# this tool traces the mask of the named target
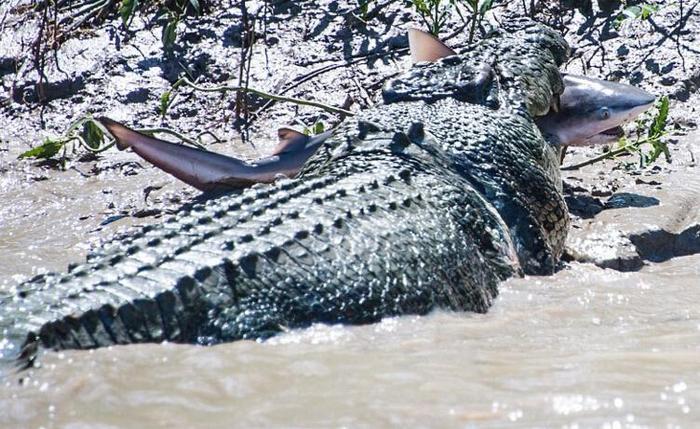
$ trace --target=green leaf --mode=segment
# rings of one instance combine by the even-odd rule
[[[626,136],[622,135],[618,140],[617,144],[617,148],[622,148],[628,145],[629,143],[626,137]]]
[[[642,13],[642,11],[641,7],[634,5],[636,6],[632,6],[628,7],[622,11],[622,13],[625,17],[634,19],[640,17]]]
[[[651,127],[649,128],[648,137],[652,138],[661,136],[664,132],[666,127],[669,109],[669,100],[667,96],[663,96],[658,104],[658,112],[654,118]]]
[[[46,138],[42,144],[23,153],[18,156],[19,159],[30,158],[39,158],[48,159],[56,155],[65,144],[67,140],[61,140]]]
[[[162,35],[162,41],[163,45],[166,50],[170,50],[174,44],[176,39],[176,35],[177,25],[179,20],[176,18],[167,23],[163,28]]]
[[[169,107],[170,103],[171,91],[169,90],[165,92],[164,92],[160,98],[160,110],[161,116],[165,116]]]
[[[658,11],[658,6],[649,4],[645,4],[641,5],[641,14],[640,19],[644,20],[648,19],[654,12]]]
[[[91,148],[96,149],[100,147],[104,139],[103,131],[95,124],[93,120],[87,120],[83,125],[83,129],[81,135],[84,140]]]
[[[119,9],[119,13],[122,19],[124,26],[128,27],[130,21],[134,13],[137,8],[139,0],[123,0]]]
[[[479,10],[479,14],[483,17],[487,11],[488,12],[491,9],[492,5],[492,0],[483,0],[480,6]]]
[[[313,127],[313,134],[320,134],[324,132],[325,128],[322,122],[317,122]]]

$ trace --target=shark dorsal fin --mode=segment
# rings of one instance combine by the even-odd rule
[[[285,152],[292,152],[303,149],[310,138],[310,137],[298,131],[284,127],[279,129],[278,130],[278,144],[273,151],[271,155],[276,155]]]
[[[457,53],[434,36],[424,31],[412,28],[408,30],[409,47],[412,61],[412,63],[422,62],[423,61],[434,62],[442,58],[453,55]]]

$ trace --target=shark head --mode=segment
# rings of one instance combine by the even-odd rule
[[[565,89],[560,98],[559,109],[535,120],[543,134],[553,136],[561,146],[602,144],[614,142],[623,134],[622,126],[631,121],[652,106],[655,100],[654,96],[641,89],[629,85],[581,76],[563,75]]]

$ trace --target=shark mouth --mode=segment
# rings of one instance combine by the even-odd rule
[[[599,134],[603,134],[607,136],[621,137],[624,135],[624,131],[622,127],[621,126],[617,126],[603,131]]]

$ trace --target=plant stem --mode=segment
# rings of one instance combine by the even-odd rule
[[[613,158],[619,155],[629,151],[629,149],[635,149],[639,148],[642,144],[650,142],[652,139],[647,138],[631,144],[626,145],[622,147],[605,153],[596,157],[587,160],[577,164],[561,167],[561,170],[568,171],[581,169],[579,168],[586,166],[608,159]]]
[[[156,133],[162,133],[171,135],[181,140],[200,149],[205,150],[205,147],[196,141],[181,134],[173,130],[166,128],[162,128],[144,128],[136,129],[135,131],[143,133],[151,134]]]
[[[473,41],[475,30],[477,19],[479,13],[478,6],[479,1],[475,1],[472,7],[472,19],[469,36],[468,41],[469,43],[473,43]]]
[[[192,82],[184,76],[173,85],[173,91],[180,86],[184,84],[198,91],[208,92],[243,91],[257,95],[261,97],[273,100],[290,102],[295,104],[304,105],[320,108],[331,113],[347,116],[355,116],[352,112],[347,110],[318,102],[283,96],[267,93],[250,87],[232,86],[226,85],[208,88],[197,85]]]

